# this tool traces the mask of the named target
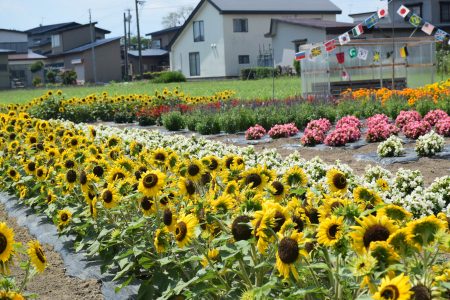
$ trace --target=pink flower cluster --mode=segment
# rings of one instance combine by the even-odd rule
[[[301,140],[302,145],[307,146],[313,146],[317,144],[321,144],[325,140],[326,134],[331,128],[331,123],[328,119],[322,118],[320,119],[311,121],[308,123],[303,136]]]
[[[424,121],[412,121],[403,126],[403,130],[402,130],[405,136],[412,139],[416,139],[422,136],[431,131],[432,127],[431,126],[428,122]]]
[[[423,120],[428,122],[431,126],[435,126],[438,121],[444,119],[445,119],[449,116],[448,115],[445,111],[438,109],[437,110],[433,110],[427,113],[423,119]]]
[[[361,133],[358,127],[353,126],[346,124],[345,124],[337,128],[332,132],[325,138],[324,143],[329,146],[333,146],[337,147],[339,146],[343,146],[348,143],[354,142],[360,139],[361,137]]]
[[[446,137],[450,137],[450,117],[447,117],[440,120],[436,123],[435,130],[438,134]]]
[[[421,121],[422,118],[420,114],[416,111],[401,111],[399,115],[397,117],[395,122],[396,126],[403,130],[403,127],[408,124],[415,121]]]
[[[271,138],[275,139],[293,136],[297,134],[299,131],[297,127],[296,127],[294,123],[288,123],[290,124],[280,125],[276,125],[271,128],[268,133]]]
[[[247,140],[257,140],[261,139],[265,134],[266,136],[266,130],[261,126],[257,124],[253,127],[251,127],[245,132],[245,136]]]
[[[368,130],[366,136],[366,140],[369,142],[380,142],[388,139],[391,135],[399,133],[399,128],[394,125],[389,123],[389,119],[386,115],[382,114],[378,114],[367,119],[367,124]]]
[[[338,121],[336,125],[336,129],[338,129],[346,125],[353,127],[360,128],[362,127],[362,124],[359,119],[354,116],[345,116]]]

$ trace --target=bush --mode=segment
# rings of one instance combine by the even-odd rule
[[[445,146],[445,142],[444,137],[432,131],[431,132],[423,136],[419,137],[416,143],[415,151],[416,151],[419,156],[432,156],[439,152],[443,150]]]
[[[377,152],[378,156],[383,157],[396,157],[400,156],[404,153],[404,149],[403,144],[401,139],[396,136],[392,136],[377,146]]]
[[[44,65],[43,61],[37,61],[30,66],[30,70],[33,74],[34,73],[41,71],[43,69]]]
[[[181,130],[185,128],[185,124],[184,119],[181,113],[179,112],[170,112],[162,116],[162,122],[165,128],[170,131],[177,131]]]
[[[131,112],[125,109],[120,109],[116,111],[114,115],[114,122],[117,123],[121,124],[126,123],[133,123],[135,119],[135,115]]]
[[[294,59],[293,64],[293,66],[298,77],[299,76],[300,78],[301,74],[301,65],[300,61]]]
[[[151,81],[154,83],[163,83],[182,82],[186,82],[186,78],[181,72],[175,71],[169,71],[167,72],[160,72],[160,73],[156,75],[157,74],[153,75],[156,77]]]
[[[255,67],[253,68],[247,68],[241,69],[241,80],[251,80],[258,79],[269,78],[273,76],[277,77],[279,75],[279,71],[275,68],[269,67]]]
[[[257,124],[253,127],[251,127],[246,131],[245,136],[247,140],[258,140],[262,138],[266,133],[266,130],[261,126]]]
[[[48,82],[53,84],[56,83],[56,75],[57,75],[55,71],[51,70],[48,70],[46,74],[46,77]]]
[[[218,119],[213,115],[207,115],[209,116],[204,116],[196,125],[195,130],[198,132],[203,135],[208,135],[217,134],[221,132],[220,124]]]
[[[59,113],[60,101],[52,97],[51,97],[46,100],[40,104],[32,107],[28,111],[32,117],[46,120],[53,119],[58,119]]]
[[[77,73],[74,71],[70,70],[68,71],[64,71],[61,75],[62,83],[65,85],[72,85],[76,84],[77,77]]]
[[[91,123],[96,121],[95,117],[92,113],[90,105],[69,105],[65,107],[64,112],[61,112],[60,116],[61,118],[72,122],[79,123]]]
[[[37,86],[41,85],[42,81],[42,80],[39,76],[35,76],[37,77],[34,77],[32,83],[34,87],[38,87]]]
[[[431,100],[421,100],[420,102],[419,100],[415,106],[415,109],[423,116],[427,115],[428,113],[436,108],[436,104]]]

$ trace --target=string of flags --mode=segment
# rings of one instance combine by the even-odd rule
[[[324,53],[322,49],[324,48],[325,52],[330,53],[334,51],[337,48],[338,44],[342,46],[349,44],[353,38],[357,38],[364,34],[364,27],[371,29],[382,19],[389,15],[388,7],[385,7],[378,10],[378,11],[350,30],[340,35],[336,38],[332,39],[310,49],[309,52],[305,51],[301,51],[295,54],[295,59],[299,61],[308,58],[312,60]],[[424,21],[422,17],[412,12],[408,7],[401,5],[396,13],[417,30],[420,28],[424,33],[430,36],[434,35],[436,41],[450,44],[450,34],[428,22]],[[369,50],[362,48],[351,47],[348,51],[348,56],[353,59],[357,58],[361,60],[367,60],[369,56]],[[335,54],[339,64],[343,65],[345,62],[345,53],[340,52]],[[381,62],[382,54],[376,50],[373,54],[373,62],[376,63]],[[405,46],[399,49],[400,57],[407,58],[409,54],[407,47]],[[391,51],[386,53],[386,58],[390,58],[395,52]],[[393,1],[391,0],[388,4]]]

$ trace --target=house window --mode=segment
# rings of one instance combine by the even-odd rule
[[[421,17],[422,17],[422,8],[423,4],[421,3],[418,3],[414,4],[404,5],[407,7],[411,10],[411,12]]]
[[[189,53],[189,62],[190,72],[190,76],[200,76],[200,57],[199,52],[192,52],[194,53]]]
[[[7,64],[0,64],[0,71],[6,72],[7,70]]]
[[[157,49],[161,49],[161,39],[155,39],[157,40],[153,40],[152,43],[152,45],[153,43],[152,48]]]
[[[450,22],[450,2],[441,2],[440,5],[440,18],[442,23],[446,23]]]
[[[246,19],[233,19],[233,28],[234,32],[248,32],[248,20]]]
[[[205,41],[204,30],[204,22],[202,21],[194,21],[193,24],[194,42],[200,42]]]
[[[52,35],[51,38],[52,48],[59,47],[60,45],[60,35]]]
[[[239,60],[239,64],[249,64],[250,62],[250,60],[249,55],[239,55],[238,60]]]

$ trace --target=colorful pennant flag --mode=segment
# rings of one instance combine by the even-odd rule
[[[311,56],[314,57],[320,56],[322,53],[321,47],[319,45],[318,47],[312,48],[311,51]]]
[[[404,58],[408,57],[409,53],[408,54],[408,50],[406,46],[402,47],[400,49],[400,55],[403,59]]]
[[[358,50],[354,47],[349,49],[349,54],[350,58],[356,58],[358,54]]]
[[[306,52],[302,51],[303,52],[299,52],[295,54],[295,59],[296,61],[300,61],[306,58]]]
[[[448,34],[444,31],[440,29],[438,29],[435,34],[435,39],[441,42],[443,42]]]
[[[344,64],[345,62],[345,53],[343,52],[338,53],[336,54],[337,60],[339,64]]]
[[[368,50],[363,48],[359,48],[358,51],[358,55],[357,55],[359,59],[363,60],[367,60],[369,52]]]
[[[350,80],[350,75],[344,68],[341,73],[341,76],[343,80]]]
[[[406,16],[410,13],[410,9],[409,9],[405,6],[403,5],[402,4],[397,12],[397,14],[404,18],[406,18]]]
[[[378,16],[380,19],[386,17],[388,14],[388,8],[386,7],[387,8],[383,8],[379,9],[377,13],[378,13]]]
[[[336,49],[336,42],[333,38],[333,40],[331,40],[325,43],[324,44],[326,52],[331,52]]]
[[[339,37],[339,41],[340,45],[344,45],[349,43],[351,41],[350,36],[348,32],[345,33],[340,36]]]
[[[422,31],[428,35],[432,35],[433,32],[435,28],[435,26],[427,22],[426,21],[422,28]]]
[[[374,53],[373,62],[380,62],[381,57],[380,52],[377,51]]]
[[[364,33],[363,25],[361,24],[358,25],[352,29],[352,33],[354,37],[358,37]]]
[[[371,28],[373,28],[379,21],[380,20],[377,13],[371,16],[364,21],[365,26],[370,29]]]
[[[412,26],[417,27],[419,27],[420,26],[422,22],[422,18],[416,14],[414,14],[409,18],[409,22]]]

